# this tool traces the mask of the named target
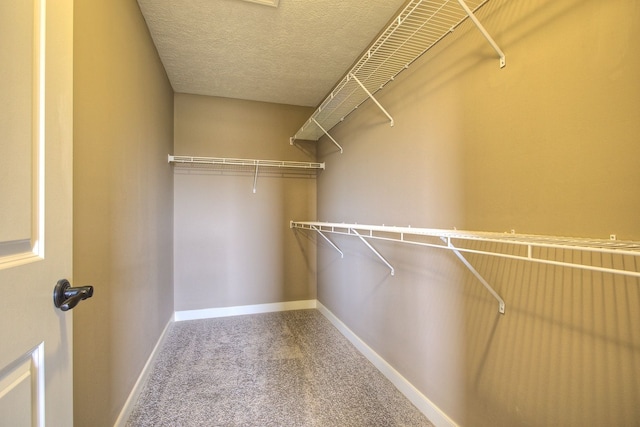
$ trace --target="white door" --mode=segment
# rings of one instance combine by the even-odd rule
[[[0,0],[0,374],[0,426],[71,426],[73,421],[72,396],[72,311],[63,312],[53,306],[52,291],[60,278],[72,279],[72,78],[72,0]]]

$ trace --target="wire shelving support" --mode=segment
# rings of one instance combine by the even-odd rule
[[[338,252],[340,253],[342,259],[343,257],[344,259],[344,254],[342,250],[341,250],[317,227],[312,225],[310,228],[314,230]]]
[[[329,233],[359,237],[394,273],[393,267],[363,238],[395,242],[450,250],[458,257],[499,303],[499,312],[503,314],[505,310],[505,302],[469,262],[462,254],[470,253],[538,263],[550,265],[640,278],[640,242],[616,240],[614,234],[608,239],[579,238],[509,233],[466,231],[457,230],[337,223],[301,221],[291,221],[289,226],[293,229],[312,230],[322,235],[343,257],[343,252],[323,234]],[[606,266],[602,259],[605,254],[627,258],[632,258],[633,262],[611,262],[611,266]],[[555,255],[564,251],[573,251],[581,254],[577,257],[559,257]],[[600,263],[593,260],[599,258],[594,254],[600,254]]]
[[[491,294],[498,302],[499,304],[498,310],[500,314],[505,314],[505,302],[494,289],[490,285],[484,278],[450,241],[443,239],[443,241],[447,242],[447,245],[466,267]]]
[[[351,73],[350,76],[352,78],[356,81],[365,92],[368,96],[390,120],[390,126],[394,127],[394,120],[390,114],[387,111],[379,102],[360,80],[357,78],[355,74]]]
[[[259,168],[295,169],[316,170],[325,170],[325,163],[293,161],[275,160],[246,159],[236,158],[206,157],[180,156],[168,155],[168,162],[180,167],[254,167],[253,193],[256,193],[257,180]]]
[[[290,138],[290,143],[296,140],[309,140],[316,141],[326,134],[342,153],[342,148],[329,133],[331,129],[368,99],[372,100],[390,120],[393,127],[393,119],[377,100],[374,95],[403,71],[409,67],[412,63],[455,29],[468,18],[472,21],[498,55],[501,69],[506,65],[505,54],[474,14],[489,0],[411,0],[389,24],[349,71],[344,76],[294,136]]]
[[[342,152],[343,154],[343,149],[341,145],[327,132],[321,124],[317,122],[315,118],[311,118],[312,122],[325,134],[326,134],[329,139],[339,148],[341,154]],[[294,137],[291,141],[292,144],[294,142],[292,141],[296,139]]]
[[[395,270],[393,266],[370,244],[365,238],[354,229],[350,229],[350,231],[360,239],[377,257],[390,268],[390,272],[391,276],[395,276]]]

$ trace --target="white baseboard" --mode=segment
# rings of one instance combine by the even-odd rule
[[[114,427],[124,427],[143,388],[150,373],[154,363],[159,353],[159,351],[166,337],[166,334],[170,325],[174,322],[174,316],[172,315],[162,332],[147,361],[144,366],[118,417],[114,423]]]
[[[395,385],[397,389],[407,397],[436,427],[458,427],[456,423],[451,419],[379,355],[364,342],[329,310],[318,301],[316,307],[347,339],[386,377]]]
[[[297,301],[251,305],[205,309],[196,310],[178,311],[175,312],[175,321],[181,321],[232,316],[273,312],[316,308],[316,300],[303,300]]]

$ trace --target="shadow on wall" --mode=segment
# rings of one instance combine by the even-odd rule
[[[529,425],[635,425],[640,417],[640,408],[635,400],[640,393],[640,336],[636,328],[640,321],[640,279],[629,277],[476,255],[469,259],[506,301],[506,314],[498,317],[496,302],[471,275],[467,276],[465,288],[466,337],[467,347],[465,364],[468,375],[466,381],[467,408],[465,424],[500,426]],[[568,251],[549,252],[547,256],[557,258],[577,256]],[[605,266],[626,260],[611,258],[599,260]]]

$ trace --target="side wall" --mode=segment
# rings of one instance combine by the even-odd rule
[[[616,233],[619,239],[640,240],[640,146],[637,136],[640,132],[640,6],[637,1],[490,1],[477,15],[507,55],[507,67],[500,70],[497,55],[468,21],[378,94],[378,99],[396,120],[393,129],[375,105],[368,101],[331,132],[345,149],[341,155],[326,137],[319,142],[319,159],[327,165],[318,182],[318,217],[321,221],[498,231],[607,238]],[[639,279],[474,256],[468,258],[506,301],[506,315],[498,314],[498,304],[449,251],[371,242],[395,267],[395,276],[357,239],[336,235],[333,240],[345,253],[344,259],[318,238],[318,299],[458,424],[471,426],[634,425],[640,417],[640,408],[634,400],[640,391]],[[606,264],[639,261],[594,257],[593,262]]]
[[[305,239],[297,239],[289,227],[289,221],[295,218],[315,217],[316,213],[316,175],[259,169],[255,194],[253,190],[255,168],[185,168],[175,167],[174,172],[175,223],[175,311],[204,309],[312,299],[316,299],[315,270],[315,247]],[[277,160],[315,161],[315,146],[309,153],[306,147],[291,147],[288,139],[313,110],[309,108],[184,94],[175,94],[175,155]]]
[[[172,264],[173,182],[171,167],[166,163],[166,155],[172,150],[173,128],[173,93],[136,2],[128,0],[75,0],[74,125],[74,284],[92,284],[95,288],[94,297],[74,309],[74,399],[75,425],[96,427],[113,425],[155,344],[173,312]]]

